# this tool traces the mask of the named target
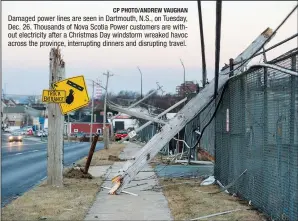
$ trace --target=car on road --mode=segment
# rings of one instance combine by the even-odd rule
[[[19,142],[17,141],[21,142],[23,141],[23,137],[20,131],[14,131],[8,138],[8,142],[16,142],[14,141]]]
[[[47,137],[48,133],[45,131],[37,131],[36,134],[36,136],[41,137]]]
[[[118,141],[122,139],[123,138],[128,136],[128,132],[124,130],[119,130],[121,131],[117,131],[115,134],[115,140]]]

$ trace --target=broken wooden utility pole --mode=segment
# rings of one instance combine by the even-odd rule
[[[140,100],[135,103],[130,105],[127,109],[128,109],[132,108],[136,106],[140,103],[147,99],[148,98],[152,95],[158,92],[158,90],[160,90],[162,87],[158,85],[158,89],[152,91],[152,92],[148,94]],[[113,120],[118,116],[120,116],[120,112],[118,112],[118,114],[114,116],[113,116],[110,118],[112,127],[113,129]],[[111,131],[111,136],[114,142],[114,133],[112,129]]]
[[[102,74],[107,76],[106,81],[106,85],[105,89],[106,88],[104,104],[104,109],[103,126],[104,143],[104,148],[107,149],[109,148],[109,131],[106,127],[106,107],[108,91],[108,87],[109,77],[113,76],[113,74],[110,74],[108,71],[107,74],[103,73],[105,74]],[[111,129],[112,131],[113,129],[113,125]]]
[[[166,121],[158,119],[155,118],[150,116],[151,115],[141,113],[136,111],[132,111],[124,108],[123,107],[114,105],[109,103],[109,107],[114,110],[120,112],[124,113],[128,115],[137,117],[138,118],[144,119],[150,121],[152,121],[156,123],[162,124],[166,124]]]
[[[142,130],[154,122],[150,121],[148,121],[148,122],[144,124],[140,127],[135,130],[132,131],[128,134],[130,139],[136,136],[138,132],[142,131]],[[187,101],[187,98],[185,98],[183,99],[177,103],[167,109],[158,115],[156,118],[157,119],[163,116],[167,113],[173,109],[177,107],[183,103]],[[123,141],[127,139],[127,137],[125,137],[121,139],[118,143],[122,143]],[[111,108],[112,110],[112,107]]]
[[[177,113],[175,117],[165,124],[162,128],[159,133],[155,134],[151,139],[135,156],[135,160],[129,161],[124,165],[122,169],[117,176],[113,179],[115,183],[114,187],[109,191],[109,194],[120,194],[124,187],[131,182],[143,167],[154,158],[159,151],[189,122],[208,105],[214,96],[214,90],[215,82],[213,79],[203,90],[192,99]],[[254,42],[235,59],[235,63],[239,62],[241,59],[245,60],[244,64],[249,62],[251,60],[251,56],[262,48],[272,34],[272,29],[266,29]],[[229,69],[225,69],[219,76],[218,83],[218,89],[221,89],[228,82],[229,78]],[[234,73],[239,71],[240,65],[235,65]]]
[[[89,169],[92,158],[95,150],[96,146],[99,136],[99,135],[100,134],[96,133],[92,141],[92,144],[91,144],[87,160],[85,165],[84,174],[87,174]]]
[[[158,85],[158,88],[154,90],[150,93],[145,96],[140,100],[133,104],[132,104],[128,107],[126,108],[128,109],[132,108],[136,106],[151,96],[156,93],[163,87]],[[119,113],[111,118],[112,119],[114,119],[118,116],[120,116],[120,111]]]
[[[63,137],[64,121],[64,117],[61,112],[59,104],[55,103],[48,103],[48,133],[47,166],[47,182],[49,185],[61,187],[63,184]],[[50,52],[50,68],[49,85],[52,90],[52,84],[65,78],[65,64],[61,57],[59,48],[52,48]]]

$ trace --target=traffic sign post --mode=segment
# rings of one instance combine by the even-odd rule
[[[47,184],[54,186],[63,186],[63,177],[62,173],[63,167],[63,147],[64,143],[63,139],[64,119],[63,115],[86,106],[89,104],[89,100],[88,93],[84,78],[83,76],[79,76],[65,79],[65,64],[61,57],[59,48],[52,48],[50,54],[50,72],[49,81],[51,89],[49,90],[43,90],[42,99],[43,102],[48,103],[48,109],[49,115],[48,119],[49,123],[48,130],[48,147]],[[42,122],[44,119],[40,119]]]
[[[63,144],[64,146],[63,137],[64,121],[64,117],[61,113],[58,102],[52,102],[58,99],[49,101],[48,108],[48,140],[47,159],[47,183],[52,186],[59,187],[63,186]],[[56,82],[60,81],[65,78],[65,62],[62,60],[59,48],[52,48],[50,52],[50,62],[49,85],[50,87]],[[59,93],[51,91],[49,98],[50,97],[55,98],[59,97]]]
[[[79,109],[88,105],[89,103],[89,98],[87,88],[85,83],[84,76],[79,76],[70,78],[57,82],[53,83],[52,86],[56,91],[65,91],[66,93],[66,98],[64,103],[59,103],[62,114],[66,114],[75,110]]]

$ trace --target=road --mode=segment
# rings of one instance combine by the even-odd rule
[[[2,200],[1,205],[2,207],[11,201],[15,197],[24,193],[46,178],[47,170],[47,143],[38,141],[24,140],[22,143],[18,142],[9,144],[5,136],[2,136],[2,192],[1,196]],[[89,151],[90,143],[64,143],[64,166],[68,166],[87,155]],[[103,144],[98,142],[96,150],[103,149]]]

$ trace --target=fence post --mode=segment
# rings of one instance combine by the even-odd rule
[[[290,144],[293,148],[294,144],[294,138],[295,120],[295,89],[297,86],[295,83],[296,77],[292,75],[291,78],[291,87],[290,87],[291,92],[290,115]],[[293,55],[291,59],[291,68],[293,71],[297,71],[296,68],[296,55]]]
[[[196,161],[199,160],[198,157],[198,151],[200,147],[201,149],[202,145],[201,147],[202,142],[202,138],[201,138],[198,145],[199,145],[199,148],[198,148],[198,146],[195,147],[195,159]],[[198,120],[199,124],[198,123],[199,132],[201,132],[201,116],[200,118],[201,114],[201,112],[198,116]],[[212,122],[211,123],[212,125]]]
[[[264,72],[264,89],[263,112],[264,115],[263,122],[264,120],[263,125],[264,125],[263,134],[264,141],[263,142],[263,154],[268,148],[268,74],[267,72],[268,70],[265,66],[263,70]],[[262,181],[262,186],[263,188],[262,193],[264,197],[263,198],[263,205],[268,205],[268,196],[267,192],[269,192],[265,189],[268,187],[264,184],[268,183],[266,181],[266,179],[264,175],[263,177],[264,169],[262,169],[261,173],[263,178]],[[266,167],[266,163],[265,159],[263,159],[262,162],[262,168],[267,168]],[[263,156],[264,157],[264,153]],[[265,200],[266,198],[266,202]]]
[[[229,60],[229,66],[231,73],[230,71],[229,77],[232,77],[234,74],[233,69],[234,71],[234,60],[235,59],[231,58]]]
[[[289,200],[288,201],[288,205],[283,205],[283,208],[289,208],[290,214],[288,215],[292,218],[296,217],[295,216],[295,209],[294,202],[297,195],[293,194],[293,191],[297,190],[298,186],[297,175],[297,170],[296,170],[292,167],[289,165],[297,165],[297,156],[296,158],[292,157],[295,152],[295,145],[294,147],[295,139],[295,123],[297,124],[297,118],[295,122],[295,92],[295,91],[298,86],[297,83],[297,77],[293,76],[291,76],[291,84],[290,91],[291,89],[290,106],[290,143],[288,153],[288,172],[289,170],[288,179],[288,186],[287,190],[288,194],[287,195]],[[291,61],[291,68],[293,71],[297,71],[296,65],[297,59],[296,61],[297,54],[296,54],[292,56]],[[293,185],[293,189],[290,188],[290,183],[294,183],[296,182],[296,186],[295,184]],[[296,164],[295,162],[296,159]]]

